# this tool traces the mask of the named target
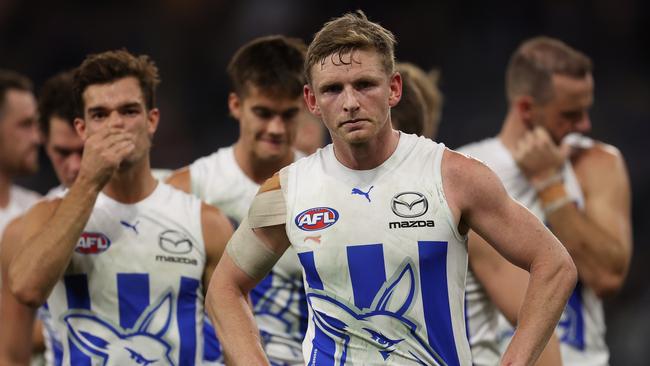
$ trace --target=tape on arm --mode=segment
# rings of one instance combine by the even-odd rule
[[[248,213],[249,222],[251,228],[256,228],[272,226],[285,224],[286,220],[286,204],[281,189],[274,189],[257,194],[253,201]]]
[[[228,254],[238,267],[254,280],[262,279],[266,276],[282,254],[275,253],[262,242],[253,231],[250,226],[247,218],[245,217],[231,238],[227,245],[226,250]]]

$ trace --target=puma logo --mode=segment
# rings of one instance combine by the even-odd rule
[[[319,236],[308,236],[304,238],[304,242],[308,242],[306,241],[311,240],[319,244],[321,243],[321,235],[317,235]]]
[[[368,190],[369,191],[365,192],[357,188],[353,188],[351,192],[352,195],[358,195],[363,196],[369,201],[367,202],[371,202],[370,195],[369,197],[370,192],[374,187],[375,186],[371,186]]]
[[[139,220],[134,223],[135,224],[130,224],[129,222],[122,220],[120,220],[120,224],[126,228],[131,229],[137,234],[139,234],[138,230],[137,229],[137,225],[139,224]]]

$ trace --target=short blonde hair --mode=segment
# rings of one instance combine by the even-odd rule
[[[307,80],[311,85],[311,68],[318,63],[323,63],[328,56],[337,57],[336,63],[343,64],[351,62],[342,60],[342,56],[354,50],[375,50],[382,58],[382,62],[387,74],[392,74],[394,70],[394,50],[396,42],[395,35],[377,23],[371,22],[360,9],[353,13],[348,13],[338,18],[333,19],[326,23],[315,36],[308,49],[305,64],[305,72]]]

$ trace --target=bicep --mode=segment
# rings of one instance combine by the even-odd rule
[[[173,172],[165,181],[168,184],[178,189],[187,193],[191,193],[191,175],[189,167],[185,167],[180,169]]]

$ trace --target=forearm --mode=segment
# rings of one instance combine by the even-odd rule
[[[573,265],[566,254],[553,261],[549,260],[542,263],[534,263],[531,267],[529,284],[518,317],[518,325],[511,342],[502,359],[502,365],[532,365],[546,345],[559,319],[565,305],[575,285],[577,276]]]
[[[37,306],[43,303],[58,280],[62,275],[69,262],[80,235],[92,211],[98,192],[89,185],[80,183],[73,186],[54,212],[50,219],[46,222],[32,234],[28,234],[10,263],[9,274],[12,293],[21,301],[32,306]]]
[[[628,255],[622,242],[604,230],[574,206],[568,204],[548,215],[547,220],[552,231],[562,243],[570,254],[576,265],[580,279],[586,286],[592,288],[598,293],[606,293],[614,291],[620,287],[626,274]]]
[[[228,365],[267,365],[268,363],[262,347],[259,334],[247,296],[239,289],[220,284],[214,284],[210,289],[206,303],[209,316],[215,327],[217,335],[222,346]]]
[[[0,366],[11,365],[29,365],[32,351],[32,331],[34,320],[35,310],[17,302],[5,286],[2,291],[1,295],[0,312]]]

